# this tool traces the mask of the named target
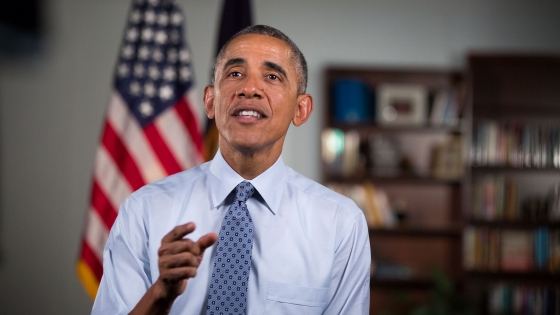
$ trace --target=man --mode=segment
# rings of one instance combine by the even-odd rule
[[[369,274],[371,258],[367,228],[363,214],[353,202],[306,178],[284,165],[281,156],[282,147],[290,123],[299,126],[307,121],[313,109],[313,98],[306,93],[307,69],[305,59],[295,44],[281,32],[271,27],[259,25],[247,28],[234,36],[224,47],[215,60],[213,86],[205,87],[204,100],[206,115],[215,119],[219,134],[219,150],[213,161],[146,186],[131,195],[121,206],[104,252],[104,274],[93,310],[94,314],[275,314],[369,314]]]

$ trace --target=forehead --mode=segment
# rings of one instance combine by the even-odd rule
[[[228,45],[220,64],[222,64],[233,58],[244,58],[248,63],[252,61],[258,62],[267,61],[271,61],[287,66],[291,61],[292,52],[290,46],[282,40],[267,35],[251,34],[242,35],[232,40]]]

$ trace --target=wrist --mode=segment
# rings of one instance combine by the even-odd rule
[[[155,304],[160,308],[169,310],[175,299],[176,299],[177,295],[171,294],[163,282],[159,278],[149,290],[153,300]]]
[[[142,298],[133,310],[128,315],[164,315],[169,314],[171,308],[176,296],[171,296],[159,279],[146,291],[146,292]]]

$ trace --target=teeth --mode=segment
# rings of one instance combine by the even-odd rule
[[[239,112],[238,116],[247,116],[262,117],[259,113],[253,110],[244,110]]]

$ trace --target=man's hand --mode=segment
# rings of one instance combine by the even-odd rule
[[[130,314],[167,314],[170,310],[173,303],[177,296],[183,293],[187,284],[187,279],[196,276],[198,266],[202,260],[204,251],[216,242],[218,237],[215,233],[209,233],[201,237],[196,242],[184,237],[195,230],[195,224],[191,222],[177,226],[162,238],[162,243],[158,251],[158,262],[160,275],[156,281],[143,297]]]
[[[161,246],[158,251],[159,258],[158,262],[160,275],[155,284],[160,286],[164,297],[174,299],[179,295],[183,293],[186,287],[187,279],[196,276],[197,270],[203,257],[204,250],[214,244],[217,240],[217,235],[214,233],[209,233],[203,236],[196,242],[189,239],[182,238],[195,230],[195,224],[191,222],[176,227],[163,237]]]

